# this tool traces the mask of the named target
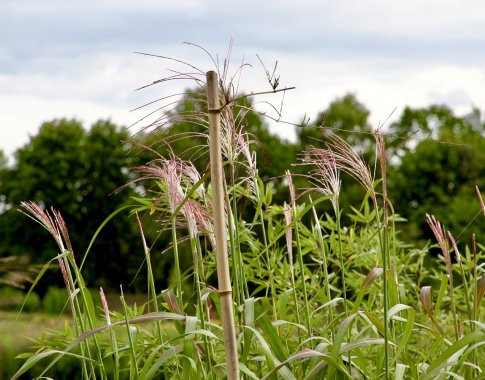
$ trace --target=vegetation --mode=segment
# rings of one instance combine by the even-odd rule
[[[479,190],[480,166],[468,171],[462,165],[474,166],[483,138],[472,119],[457,118],[445,106],[416,111],[407,110],[386,136],[379,130],[371,131],[367,121],[368,112],[350,95],[334,102],[329,109],[330,125],[314,136],[302,127],[299,142],[302,149],[289,172],[266,176],[257,160],[259,152],[247,125],[250,117],[256,121],[251,102],[234,92],[238,74],[231,78],[224,66],[220,77],[223,162],[226,176],[224,191],[234,318],[240,374],[248,379],[396,378],[483,378],[485,333],[482,301],[485,290],[484,254],[482,246],[467,237],[467,225],[474,217],[448,215],[445,223],[459,229],[445,229],[440,217],[422,215],[464,193],[468,185],[476,195],[467,201],[471,210],[485,210]],[[18,378],[40,362],[43,370],[35,376],[49,376],[67,361],[79,363],[82,378],[119,379],[184,378],[224,379],[227,371],[220,298],[218,292],[213,212],[216,207],[207,164],[209,146],[204,78],[204,72],[186,75],[203,88],[169,105],[164,117],[149,125],[157,131],[145,131],[143,160],[126,179],[129,202],[117,204],[112,210],[128,210],[140,233],[135,245],[125,255],[100,257],[105,248],[93,246],[88,256],[75,255],[70,222],[41,197],[22,204],[22,212],[36,221],[53,237],[57,251],[46,260],[59,267],[73,321],[50,339],[40,339],[36,352],[22,356],[26,360],[13,379]],[[96,309],[85,275],[91,276],[89,265],[115,267],[118,257],[143,263],[147,302],[140,306],[127,304],[122,286],[121,311],[115,311],[100,290],[101,310]],[[163,245],[162,256],[174,258],[171,276],[163,291],[156,279],[165,275],[153,264],[160,252],[155,243]],[[433,237],[435,255],[430,255],[429,247],[410,244],[399,230],[415,231],[414,238]],[[433,126],[434,141],[416,138],[415,127],[427,134]],[[354,126],[357,130],[351,145],[344,138]],[[420,181],[437,181],[430,193]],[[346,186],[352,186],[352,197],[344,197]],[[89,239],[77,237],[86,251]],[[427,235],[420,235],[414,223],[419,223]],[[157,132],[163,143],[156,147]],[[296,143],[287,153],[298,152]],[[275,148],[270,154],[285,156]],[[415,218],[406,223],[401,215]],[[39,284],[45,270],[33,282]],[[132,146],[140,147],[142,142],[134,140]],[[16,171],[22,167],[19,154]],[[97,214],[93,209],[85,217]]]

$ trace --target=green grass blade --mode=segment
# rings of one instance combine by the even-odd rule
[[[187,316],[185,322],[184,346],[183,353],[185,357],[183,361],[183,378],[189,380],[196,372],[196,368],[191,367],[196,360],[197,356],[195,341],[195,336],[194,332],[197,328],[197,318],[192,316]],[[185,360],[185,358],[193,359],[191,360]]]
[[[485,340],[485,333],[481,331],[476,331],[464,336],[460,339],[454,343],[440,354],[429,366],[426,371],[426,378],[429,379],[435,378],[439,369],[446,367],[448,359],[453,355],[468,345],[478,340],[483,341]]]
[[[291,356],[283,362],[278,365],[265,375],[261,380],[266,380],[280,369],[291,362],[297,360],[304,360],[314,358],[318,358],[322,359],[325,363],[335,367],[337,369],[344,374],[350,379],[352,378],[344,366],[329,355],[306,348],[302,350]]]
[[[11,380],[15,380],[17,379],[35,365],[41,360],[47,357],[54,355],[58,355],[65,356],[63,355],[74,357],[80,359],[84,361],[94,362],[94,360],[90,358],[83,356],[75,354],[57,350],[46,350],[32,356],[28,358],[18,371],[14,374]],[[56,361],[52,362],[46,367],[44,369],[41,376],[47,372],[52,366]]]
[[[388,315],[389,320],[393,319],[395,315],[396,315],[402,311],[407,311],[407,318],[405,321],[405,326],[402,334],[401,339],[397,345],[398,348],[391,362],[392,363],[397,361],[399,357],[403,352],[408,350],[407,343],[408,343],[413,331],[415,316],[415,311],[411,306],[401,304],[397,304],[390,309]]]
[[[84,255],[80,265],[79,270],[80,272],[82,268],[95,240],[101,231],[110,220],[115,216],[128,208],[133,207],[132,205],[126,205],[119,208],[110,214],[101,224],[96,231],[92,238]]]
[[[261,328],[264,335],[271,348],[275,354],[278,360],[281,362],[285,361],[289,355],[285,348],[286,346],[281,339],[276,329],[270,320],[267,315],[263,315],[258,319],[258,323]]]
[[[255,300],[252,296],[251,298],[244,300],[244,325],[253,328],[255,327]],[[251,338],[251,329],[244,329],[243,338],[244,338],[243,343],[242,351],[240,361],[244,363],[247,359],[251,348],[252,339]]]
[[[57,260],[57,256],[46,263],[36,277],[25,297],[18,312],[17,317],[18,318],[23,309],[28,298],[34,289],[37,284],[43,276],[48,269],[50,268],[51,264],[54,260]]]
[[[404,379],[404,375],[407,368],[407,366],[403,364],[399,363],[397,363],[396,366],[394,379],[397,380],[402,380]]]

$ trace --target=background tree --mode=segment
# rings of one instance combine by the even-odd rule
[[[17,211],[20,201],[34,200],[48,207],[54,207],[62,212],[68,226],[78,262],[80,262],[96,230],[109,215],[127,202],[132,193],[130,189],[116,195],[110,195],[114,191],[129,182],[128,168],[134,164],[121,142],[129,137],[127,132],[108,121],[97,122],[87,132],[79,121],[62,119],[44,123],[36,136],[31,137],[30,142],[15,153],[15,164],[3,170],[0,189],[6,210],[0,216],[0,234],[3,238],[0,244],[0,256],[29,254],[34,263],[44,263],[55,257],[57,251],[41,227],[27,220]],[[126,286],[133,280],[136,271],[143,259],[139,235],[131,222],[124,217],[118,217],[109,222],[95,241],[84,271],[88,285],[118,288],[120,282]]]
[[[100,121],[86,131],[79,121],[63,119],[45,123],[28,144],[16,152],[14,164],[9,166],[0,158],[0,234],[3,238],[0,244],[0,257],[30,255],[34,263],[45,263],[58,253],[43,230],[20,215],[17,210],[19,202],[29,200],[40,202],[47,207],[54,206],[62,212],[68,224],[79,261],[97,228],[112,212],[129,203],[131,196],[136,195],[132,186],[113,196],[114,191],[134,179],[127,168],[144,164],[157,157],[155,152],[135,149],[128,152],[130,146],[121,143],[129,137],[126,131],[107,121]],[[425,223],[425,213],[433,213],[457,235],[464,231],[461,240],[467,243],[474,229],[467,226],[480,208],[473,191],[476,184],[485,190],[485,142],[482,131],[484,125],[478,110],[465,117],[456,117],[448,107],[433,106],[423,109],[406,108],[399,120],[390,126],[388,144],[390,193],[396,211],[410,221],[400,226],[410,240],[430,238],[429,230]],[[253,111],[250,99],[239,99],[241,111],[234,115],[238,122],[258,142],[250,148],[258,154],[258,172],[265,183],[273,182],[275,203],[288,201],[288,190],[281,177],[286,169],[304,174],[302,166],[291,167],[299,152],[312,145],[317,146],[325,143],[326,131],[330,130],[345,139],[372,165],[374,158],[374,140],[368,120],[369,112],[353,95],[349,94],[332,102],[311,126],[299,129],[299,142],[292,144],[269,132],[263,118]],[[87,283],[117,289],[120,282],[127,287],[134,279],[143,261],[143,253],[135,221],[127,213],[113,219],[103,230],[96,240],[86,265]],[[207,167],[205,127],[200,118],[186,116],[205,115],[205,97],[202,91],[188,91],[180,105],[173,110],[156,134],[145,136],[143,142],[162,155],[167,153],[167,142],[171,142],[173,153],[191,159],[202,173]],[[156,243],[152,265],[167,276],[158,276],[166,283],[171,266],[170,258],[160,253],[169,246],[163,234],[158,238],[160,223],[143,214],[148,241]],[[349,212],[349,205],[359,207],[363,197],[362,189],[354,180],[342,175],[341,205]],[[139,191],[150,191],[149,183],[140,184]],[[135,286],[144,286],[142,270]],[[308,185],[302,180],[297,180],[300,190]],[[241,204],[241,210],[247,213],[252,211]]]
[[[311,146],[318,147],[323,147],[328,137],[332,134],[339,136],[351,145],[354,150],[370,164],[375,161],[375,142],[372,132],[372,128],[368,120],[370,112],[363,104],[358,101],[354,94],[350,93],[334,100],[325,110],[318,114],[317,118],[311,125],[302,127],[298,129],[299,151],[303,152]],[[350,206],[358,208],[361,204],[363,197],[362,187],[352,178],[344,173],[341,174],[342,186],[342,191],[340,196],[341,204],[346,207],[345,212],[350,212]],[[329,205],[322,205],[322,211],[330,211]],[[300,188],[308,185],[303,181],[297,184]],[[296,169],[301,172],[305,168],[301,167]]]
[[[468,244],[472,233],[477,231],[477,225],[468,226],[480,208],[475,192],[475,185],[485,188],[485,140],[482,132],[483,124],[476,122],[476,118],[458,117],[446,106],[431,106],[423,109],[406,108],[399,120],[391,125],[391,133],[404,139],[398,139],[395,145],[391,147],[399,158],[390,176],[391,194],[396,211],[409,220],[402,227],[411,239],[428,239],[432,235],[426,225],[425,217],[426,213],[433,214],[457,235],[461,235],[461,240]]]
[[[316,144],[320,140],[324,139],[329,132],[338,135],[350,144],[358,153],[363,154],[367,153],[372,148],[374,140],[372,136],[372,128],[368,120],[370,112],[363,104],[359,102],[354,94],[349,93],[340,98],[335,99],[324,111],[319,113],[316,119],[310,126],[299,129],[299,139],[300,147],[303,149]]]

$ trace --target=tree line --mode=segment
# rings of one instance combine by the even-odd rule
[[[203,141],[172,139],[170,150],[162,140],[204,127],[195,123],[186,122],[170,126],[170,133],[130,135],[127,129],[103,119],[87,128],[77,120],[59,119],[45,122],[27,144],[16,151],[13,163],[9,165],[1,153],[0,158],[0,257],[29,257],[32,264],[45,263],[55,258],[56,248],[43,229],[18,212],[19,202],[33,200],[46,207],[53,207],[62,212],[67,224],[77,260],[83,262],[85,251],[91,251],[83,264],[87,286],[102,286],[116,291],[121,283],[127,291],[145,290],[146,278],[143,271],[144,257],[140,232],[133,212],[138,194],[151,190],[148,185],[140,185],[132,168],[145,164],[159,155],[171,153],[182,155],[197,148]],[[483,133],[485,123],[478,109],[465,116],[458,116],[446,105],[433,105],[425,108],[405,108],[398,120],[384,127],[388,157],[388,179],[389,195],[395,212],[408,221],[398,224],[403,241],[424,245],[431,236],[425,217],[426,213],[433,214],[459,236],[460,244],[469,244],[473,233],[480,234],[480,224],[472,223],[480,208],[474,186],[485,189],[485,139]],[[369,119],[369,110],[350,93],[335,100],[309,124],[296,127],[298,141],[290,142],[270,133],[263,117],[252,110],[242,115],[245,129],[257,142],[250,149],[258,155],[258,174],[265,183],[271,183],[273,187],[272,198],[288,202],[288,189],[283,178],[286,169],[301,176],[296,179],[300,188],[309,187],[303,168],[297,164],[301,153],[310,146],[323,146],[330,133],[339,135],[367,160],[372,169],[375,158],[375,144]],[[142,217],[144,233],[151,246],[153,259],[152,268],[166,275],[156,276],[164,287],[170,280],[171,258],[163,253],[171,246],[160,222],[145,213]],[[364,198],[361,189],[348,178],[342,176],[341,202],[344,207],[343,214],[361,206]],[[193,163],[203,173],[207,168],[208,158],[202,150]],[[39,286],[41,290],[49,284],[61,280],[57,273],[48,273]],[[141,144],[150,146],[149,150],[140,148]],[[197,107],[187,101],[186,107]],[[252,212],[242,206],[242,212]],[[245,108],[252,109],[249,102]],[[184,254],[191,255],[188,248]]]

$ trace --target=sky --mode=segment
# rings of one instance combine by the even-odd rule
[[[171,74],[171,70],[188,70],[173,61],[134,54],[140,52],[170,57],[190,63],[204,72],[214,69],[214,65],[202,47],[221,63],[226,56],[231,39],[233,44],[231,59],[234,71],[245,61],[239,87],[241,92],[269,90],[258,55],[269,70],[276,64],[281,86],[296,87],[283,97],[279,94],[255,99],[262,112],[271,112],[266,100],[279,108],[283,100],[282,120],[297,123],[305,116],[314,119],[335,99],[351,92],[370,110],[370,121],[375,127],[398,118],[405,107],[426,107],[432,104],[446,104],[461,116],[476,108],[485,111],[485,3],[480,0],[405,0],[330,1],[324,0],[247,0],[243,2],[216,0],[85,0],[76,2],[65,0],[1,0],[0,5],[0,149],[9,155],[28,142],[43,122],[58,118],[77,118],[88,126],[97,120],[110,118],[115,123],[128,126],[143,116],[143,111],[129,112],[146,102],[193,87],[191,82],[171,81],[140,91],[135,89]],[[294,129],[286,124],[270,122],[270,130],[290,139],[294,138]]]

